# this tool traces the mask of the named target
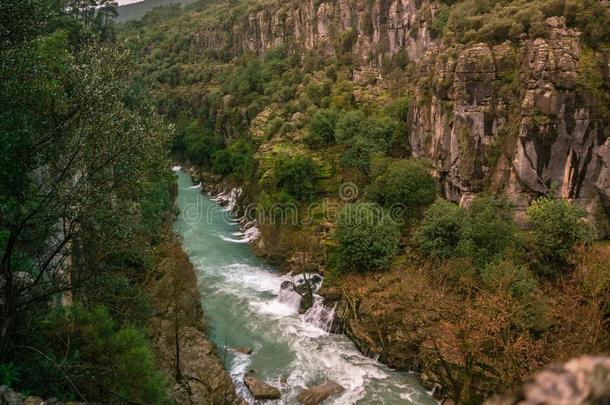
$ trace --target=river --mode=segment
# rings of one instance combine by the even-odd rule
[[[253,399],[242,381],[244,373],[253,370],[256,377],[281,389],[283,399],[274,403],[295,404],[297,395],[303,388],[332,380],[345,387],[345,391],[325,402],[333,404],[436,404],[411,374],[392,370],[380,363],[361,354],[345,335],[330,334],[303,315],[298,314],[297,307],[279,297],[281,283],[289,278],[257,259],[245,241],[237,223],[226,210],[194,186],[188,174],[177,170],[179,190],[178,202],[181,212],[175,223],[175,231],[181,236],[183,247],[196,269],[209,336],[218,345],[219,353],[237,386],[238,393],[252,404]],[[242,354],[230,349],[242,346],[253,348],[252,355]]]

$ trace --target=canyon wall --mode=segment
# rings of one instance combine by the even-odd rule
[[[507,193],[516,207],[518,220],[523,217],[524,211],[534,197],[554,191],[558,195],[581,205],[596,217],[602,232],[607,233],[610,208],[610,188],[608,164],[610,157],[610,140],[603,119],[600,101],[579,87],[580,81],[589,79],[579,72],[581,49],[578,32],[566,28],[564,18],[553,17],[546,20],[550,34],[549,38],[525,39],[519,44],[506,43],[494,46],[482,43],[466,48],[454,47],[430,51],[421,63],[420,80],[421,86],[413,106],[410,139],[413,155],[430,160],[441,182],[444,194],[448,199],[466,204],[479,192],[487,188]]]
[[[413,96],[408,137],[412,155],[428,161],[440,182],[445,198],[467,205],[476,194],[484,190],[505,193],[515,205],[517,220],[524,224],[524,212],[533,198],[552,192],[584,207],[595,220],[602,235],[610,233],[610,148],[607,106],[594,92],[607,92],[610,87],[610,52],[601,54],[582,48],[579,31],[566,27],[564,17],[552,17],[545,21],[548,34],[545,38],[530,38],[524,33],[518,43],[460,45],[450,38],[434,39],[432,25],[440,7],[440,3],[423,0],[356,0],[268,2],[240,19],[228,31],[204,26],[196,36],[198,46],[229,50],[235,54],[247,51],[261,53],[276,46],[284,46],[296,53],[312,52],[324,58],[349,56],[356,85],[364,70],[368,76],[379,78],[375,85],[384,87],[383,68],[400,55],[415,68],[405,70]],[[588,73],[581,62],[583,58],[588,62],[604,61],[606,66],[601,88],[587,88]]]

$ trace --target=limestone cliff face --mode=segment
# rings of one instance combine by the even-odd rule
[[[295,50],[303,50],[316,51],[325,56],[334,56],[343,49],[352,51],[360,64],[381,65],[384,57],[389,57],[404,50],[413,61],[422,57],[432,42],[428,27],[432,20],[437,9],[435,3],[418,0],[347,0],[325,1],[313,0],[297,1],[283,1],[268,5],[261,10],[249,13],[244,19],[237,22],[229,32],[202,27],[196,38],[196,44],[201,48],[230,48],[236,53],[247,51],[260,53],[270,48],[285,45]]]
[[[609,162],[610,141],[601,115],[599,101],[586,92],[580,91],[577,85],[581,51],[578,32],[566,28],[562,18],[550,18],[546,22],[550,29],[549,39],[524,40],[517,46],[508,43],[492,47],[484,43],[461,49],[431,50],[422,61],[420,89],[412,111],[410,142],[414,156],[430,159],[440,179],[445,197],[466,204],[487,186],[496,191],[503,191],[516,203],[518,218],[534,197],[556,189],[556,193],[580,204],[596,217],[602,226],[602,231],[607,232],[607,216],[610,211]]]
[[[354,82],[358,84],[358,76],[363,70],[379,76],[383,65],[400,52],[416,64],[416,76],[409,78],[415,94],[408,137],[413,155],[430,161],[448,199],[465,205],[484,189],[506,193],[514,203],[518,220],[523,220],[525,210],[533,198],[554,190],[557,194],[585,207],[599,225],[602,234],[610,234],[610,147],[608,123],[599,100],[579,85],[581,47],[578,32],[565,26],[564,18],[554,17],[545,21],[550,31],[547,38],[523,38],[520,43],[493,45],[482,43],[467,47],[444,40],[433,40],[430,28],[439,7],[437,2],[425,0],[305,0],[273,3],[250,13],[226,32],[202,27],[198,42],[200,46],[229,49],[235,53],[249,51],[260,53],[281,44],[296,52],[309,50],[328,57],[349,53],[354,67]],[[603,92],[610,90],[610,68],[607,68]],[[608,52],[603,58],[608,66],[610,56]],[[376,85],[385,85],[381,79]]]

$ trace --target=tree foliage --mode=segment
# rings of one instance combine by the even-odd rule
[[[304,156],[297,156],[293,157],[283,156],[276,159],[274,164],[273,173],[274,181],[277,188],[284,191],[291,196],[300,201],[310,201],[315,190],[315,184],[317,169],[316,165],[310,157]]]
[[[580,208],[569,204],[566,200],[549,196],[539,198],[533,202],[527,210],[527,214],[533,226],[533,240],[534,246],[542,262],[549,265],[561,266],[566,264],[574,248],[580,244],[590,242],[593,238],[593,232],[590,226],[584,220],[586,213]]]
[[[400,235],[399,226],[395,219],[379,205],[367,203],[346,204],[341,210],[338,217],[335,238],[338,243],[338,251],[340,258],[340,267],[345,271],[367,271],[387,268],[396,251]]]
[[[465,210],[457,205],[442,199],[437,199],[430,207],[425,210],[422,222],[417,229],[414,239],[424,253],[435,258],[447,258],[455,256],[459,244],[463,236],[466,214]]]
[[[400,159],[396,160],[390,160],[384,169],[377,173],[373,173],[373,180],[367,191],[369,197],[374,201],[387,208],[394,206],[400,206],[411,212],[416,209],[424,207],[432,203],[438,194],[436,182],[425,167],[420,163],[414,160],[408,159]]]
[[[131,73],[134,69],[134,55],[118,44],[106,42],[93,21],[101,14],[100,2],[69,2],[67,10],[57,2],[28,1],[33,16],[46,15],[29,33],[19,32],[16,27],[29,21],[24,13],[14,14],[20,20],[1,29],[10,45],[0,50],[0,286],[0,363],[14,365],[21,378],[12,382],[20,390],[69,399],[109,402],[127,401],[140,402],[162,401],[165,395],[161,376],[156,370],[150,342],[144,331],[144,321],[148,315],[147,301],[140,284],[152,256],[151,250],[167,217],[170,205],[169,185],[172,179],[166,154],[171,130],[154,111],[143,95],[132,92]],[[101,284],[116,293],[116,298],[98,294]],[[109,1],[101,5],[112,7]]]

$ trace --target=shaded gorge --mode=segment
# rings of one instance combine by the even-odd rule
[[[294,280],[288,275],[283,275],[255,257],[240,229],[237,220],[231,216],[229,210],[202,193],[200,187],[194,186],[188,174],[177,170],[179,188],[178,201],[181,212],[175,223],[175,230],[181,237],[184,248],[196,270],[210,337],[217,344],[221,358],[236,384],[238,393],[251,403],[255,400],[243,383],[243,376],[251,371],[255,377],[279,388],[283,399],[277,403],[297,403],[296,397],[303,389],[332,380],[344,387],[345,391],[328,399],[325,403],[340,404],[434,404],[435,402],[410,373],[394,371],[374,360],[362,355],[346,336],[327,332],[332,309],[324,309],[320,299],[315,299],[313,307],[303,314],[299,314],[299,298],[291,291],[282,290],[282,283]],[[252,348],[252,354],[246,354],[234,349],[241,347]]]

